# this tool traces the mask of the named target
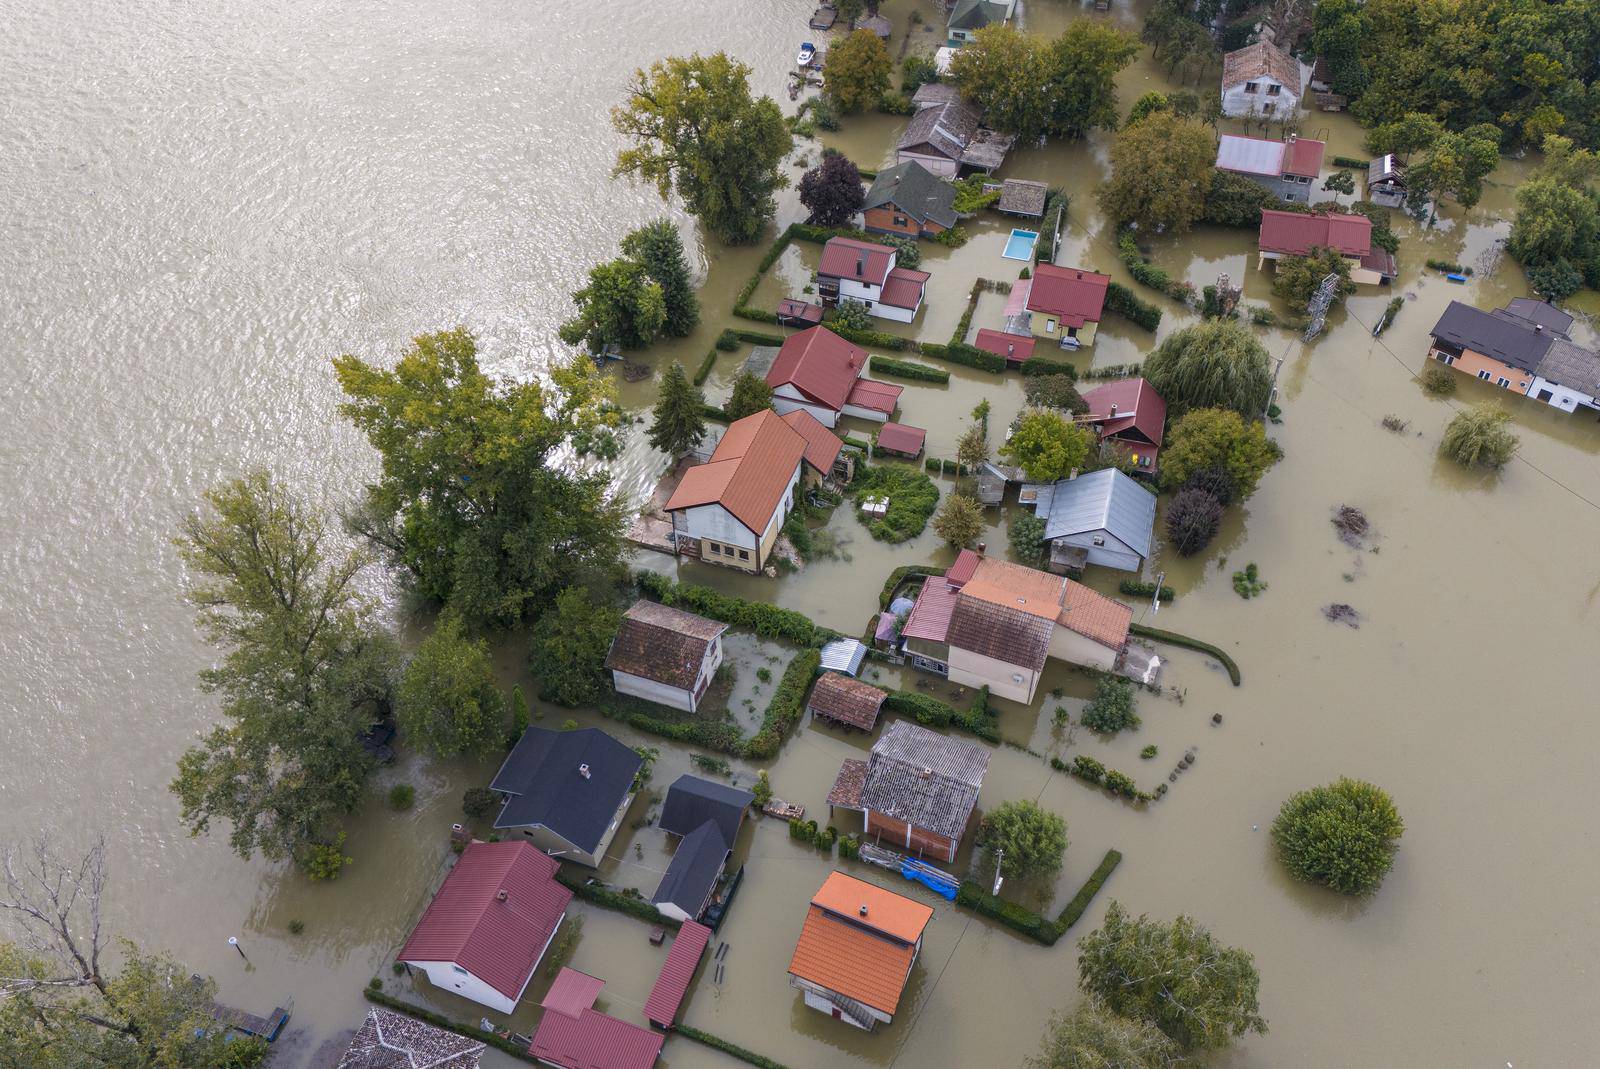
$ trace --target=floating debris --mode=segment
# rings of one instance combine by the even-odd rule
[[[1352,606],[1342,603],[1334,603],[1324,607],[1323,613],[1328,622],[1343,623],[1354,629],[1360,627],[1360,615]]]
[[[1361,548],[1371,531],[1370,521],[1360,509],[1342,503],[1334,511],[1331,521],[1343,542],[1353,548]]]

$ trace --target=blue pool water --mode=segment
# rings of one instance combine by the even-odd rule
[[[1031,260],[1034,248],[1039,236],[1037,232],[1013,228],[1003,252],[1003,257],[1019,260]]]

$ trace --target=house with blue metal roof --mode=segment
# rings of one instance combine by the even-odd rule
[[[1155,495],[1120,470],[1108,468],[1048,484],[1029,484],[1022,486],[1018,501],[1035,509],[1036,515],[1045,520],[1045,539],[1050,545],[1051,570],[1077,570],[1090,563],[1128,571],[1138,571],[1151,552],[1156,506]]]

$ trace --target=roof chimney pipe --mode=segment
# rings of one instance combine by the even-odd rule
[[[507,890],[501,889],[497,891],[496,896],[497,901],[503,902],[507,901],[508,897]]]
[[[1113,417],[1117,416],[1118,408],[1117,402],[1110,405],[1109,415]]]
[[[1543,329],[1543,324],[1535,324],[1534,329],[1536,334],[1542,334]]]
[[[591,770],[587,762],[579,765],[578,771],[581,776],[586,779],[591,778]]]
[[[864,269],[866,261],[866,256],[865,252],[858,252],[858,258],[856,264],[856,276],[861,278],[864,274]]]
[[[978,542],[976,553],[981,557],[986,553],[986,542]]]
[[[864,902],[859,908],[859,915],[865,918],[868,914],[868,906]]]

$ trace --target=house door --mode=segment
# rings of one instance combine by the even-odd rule
[[[832,1018],[837,1020],[843,1017],[841,1009],[836,1006],[832,1008],[831,1013]]]

